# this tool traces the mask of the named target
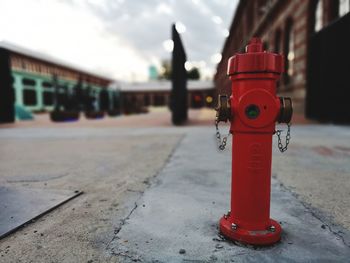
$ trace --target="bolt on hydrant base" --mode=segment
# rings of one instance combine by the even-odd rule
[[[220,219],[220,232],[229,239],[253,245],[269,245],[279,241],[282,229],[278,223],[270,218],[271,167],[272,157],[272,137],[276,132],[274,123],[287,123],[289,130],[292,113],[292,103],[290,98],[276,97],[277,81],[284,69],[283,56],[278,54],[263,51],[263,46],[261,40],[254,37],[246,47],[246,53],[237,54],[230,58],[228,64],[228,74],[232,82],[232,92],[231,97],[224,95],[219,95],[216,123],[229,120],[231,122],[230,131],[233,135],[232,152],[232,175],[231,198],[231,211]],[[283,151],[287,150],[287,146],[282,147]],[[280,132],[276,134],[280,136]]]
[[[281,236],[282,229],[278,222],[270,218],[269,224],[265,228],[265,230],[248,230],[251,228],[244,228],[244,226],[233,223],[232,217],[223,216],[220,220],[220,232],[226,237],[231,240],[234,240],[243,243],[247,244],[260,245],[270,245],[275,243],[279,241]]]

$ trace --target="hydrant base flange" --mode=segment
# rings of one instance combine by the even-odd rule
[[[233,241],[237,241],[241,243],[253,245],[258,245],[262,246],[271,245],[278,242],[280,240],[281,236],[282,229],[278,222],[270,218],[270,227],[265,230],[257,230],[257,231],[245,229],[239,226],[238,225],[236,229],[232,229],[232,221],[229,217],[223,216],[220,220],[220,233],[228,239]]]

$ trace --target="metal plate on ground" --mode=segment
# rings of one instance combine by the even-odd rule
[[[0,239],[10,234],[26,224],[31,222],[32,220],[36,219],[81,194],[83,192],[77,191],[58,190],[46,189],[29,188],[17,187],[0,187]]]

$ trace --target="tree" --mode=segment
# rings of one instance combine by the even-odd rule
[[[170,80],[171,78],[172,70],[170,62],[166,60],[165,60],[163,61],[162,62],[162,71],[161,69],[159,76],[158,74],[158,79],[163,80]],[[200,73],[198,68],[197,67],[193,67],[193,68],[187,71],[187,78],[192,80],[196,80],[200,79]]]
[[[171,78],[172,71],[171,66],[171,65],[170,61],[166,60],[163,60],[165,61],[162,61],[162,69],[158,77],[158,79],[163,79],[170,80]]]
[[[191,70],[187,71],[187,77],[188,79],[197,80],[200,78],[200,73],[198,68],[194,67]]]

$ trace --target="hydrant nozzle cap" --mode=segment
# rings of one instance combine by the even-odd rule
[[[246,53],[261,52],[263,52],[263,46],[262,41],[258,38],[252,38],[249,43],[246,47]]]
[[[231,57],[228,62],[228,69],[227,74],[232,75],[242,73],[262,73],[260,72],[281,74],[284,70],[284,63],[282,55],[270,52],[264,51],[262,42],[260,38],[252,38],[246,47],[246,53],[238,53]]]

